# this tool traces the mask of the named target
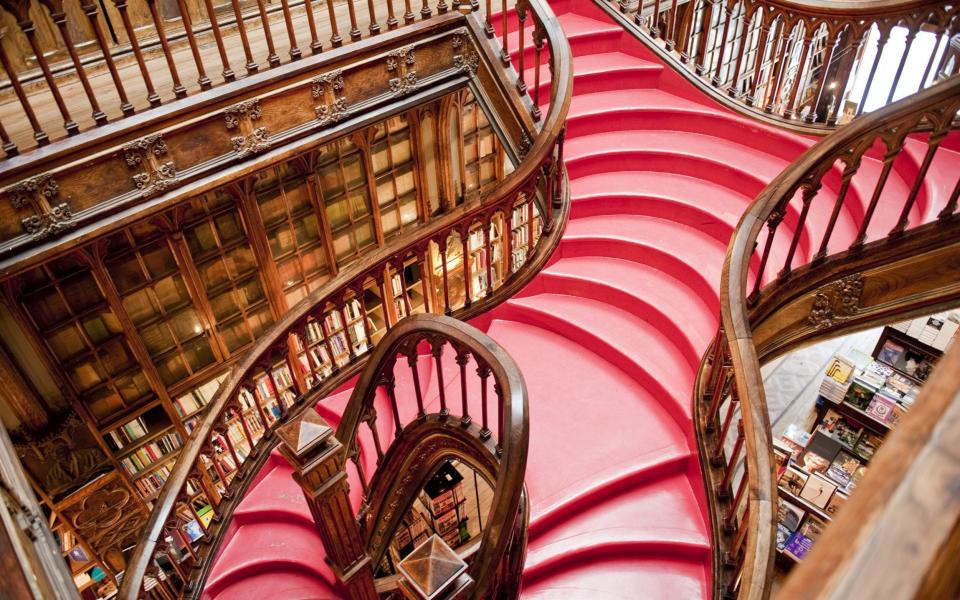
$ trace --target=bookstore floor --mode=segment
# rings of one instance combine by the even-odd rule
[[[870,459],[902,416],[908,412],[939,357],[951,342],[960,337],[960,310],[915,319],[832,339],[791,353],[766,365],[763,374],[776,454],[779,500],[777,545],[779,574],[784,574],[807,554],[817,539],[869,469]]]

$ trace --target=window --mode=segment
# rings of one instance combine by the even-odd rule
[[[499,151],[499,143],[486,115],[477,103],[471,93],[468,101],[464,103],[461,113],[462,142],[463,152],[464,185],[467,193],[484,191],[497,181],[497,163]]]
[[[395,116],[374,126],[374,136],[371,145],[371,156],[376,186],[377,199],[384,238],[388,240],[401,234],[404,226],[414,223],[418,220],[417,194],[412,147],[408,122],[404,116]]]
[[[185,217],[184,235],[216,321],[215,328],[231,354],[244,348],[260,336],[273,321],[266,298],[258,267],[233,198],[215,192],[192,201]]]
[[[276,264],[282,288],[290,307],[328,280],[330,276],[320,224],[311,202],[306,176],[291,168],[275,167],[264,172],[258,179],[256,187],[256,197],[272,257]]]
[[[24,292],[19,299],[26,313],[30,315],[39,337],[58,361],[66,376],[98,422],[108,419],[116,412],[145,402],[154,395],[123,334],[120,322],[108,305],[88,266],[78,259],[64,257],[52,261],[25,274],[22,279]]]
[[[339,139],[321,148],[319,161],[316,168],[319,178],[323,204],[330,224],[335,257],[339,265],[345,265],[356,259],[363,250],[376,245],[376,238],[373,224],[366,172],[360,150],[353,142],[347,139]]]
[[[164,384],[171,386],[213,363],[216,359],[199,316],[193,305],[173,254],[162,232],[147,224],[140,224],[114,236],[109,242],[105,266],[120,296],[125,310],[133,322]]]

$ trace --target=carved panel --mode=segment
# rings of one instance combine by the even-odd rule
[[[860,298],[863,291],[863,277],[859,274],[854,274],[823,287],[816,292],[808,321],[815,329],[821,329],[835,325],[856,315],[860,307]]]
[[[320,125],[325,126],[339,121],[349,116],[350,112],[347,108],[347,100],[343,97],[344,83],[342,71],[338,69],[312,79],[311,92],[312,97],[322,101],[314,109]]]
[[[178,183],[174,161],[162,161],[162,157],[166,156],[168,152],[167,146],[161,134],[155,134],[140,139],[124,146],[122,151],[125,162],[130,169],[139,171],[131,177],[136,186],[141,192],[141,196],[145,197],[157,192],[161,192]]]
[[[137,543],[140,532],[146,521],[146,516],[139,507],[129,489],[124,486],[119,479],[115,478],[78,501],[63,509],[63,515],[76,528],[78,536],[84,539],[98,555],[104,556],[114,550],[124,548]]]
[[[253,98],[232,106],[224,110],[224,116],[227,129],[238,134],[231,138],[233,150],[240,158],[267,150],[270,146],[269,133],[265,127],[257,127],[254,122],[260,120],[263,115],[259,98]]]
[[[21,219],[24,230],[33,240],[42,240],[71,228],[75,226],[71,209],[67,203],[52,204],[59,194],[59,185],[51,175],[44,173],[19,182],[7,188],[4,192],[14,209],[18,210],[32,208],[34,214]]]
[[[393,76],[389,80],[390,91],[394,97],[400,97],[410,94],[417,90],[419,86],[416,65],[415,49],[413,45],[409,45],[402,48],[392,51],[387,55],[386,64],[386,71]]]
[[[452,46],[455,53],[453,57],[453,65],[459,72],[471,74],[475,73],[479,65],[479,55],[470,43],[465,40],[464,34],[457,34],[452,39]]]
[[[42,489],[55,500],[67,495],[91,479],[96,474],[110,469],[107,459],[87,428],[76,413],[71,412],[58,424],[52,424],[43,437],[35,437],[25,432],[14,432],[12,436],[18,456],[27,471]]]

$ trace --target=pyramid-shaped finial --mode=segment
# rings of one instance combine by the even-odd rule
[[[277,429],[277,434],[283,444],[296,456],[300,456],[305,452],[324,442],[333,435],[333,428],[311,407],[305,411],[302,415]]]
[[[399,569],[414,589],[426,600],[430,600],[443,594],[448,588],[467,568],[467,564],[438,535],[434,534],[411,552],[411,553],[398,563]]]

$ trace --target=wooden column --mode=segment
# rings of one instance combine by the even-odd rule
[[[278,429],[277,433],[281,442],[280,451],[295,470],[294,479],[302,488],[326,551],[326,558],[338,579],[347,590],[349,598],[356,600],[375,600],[379,598],[375,588],[371,560],[366,553],[360,532],[349,502],[349,488],[344,462],[344,448],[334,435],[334,430],[319,415],[314,408],[310,408],[304,414]]]

